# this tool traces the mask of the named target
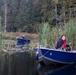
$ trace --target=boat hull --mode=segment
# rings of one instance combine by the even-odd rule
[[[39,52],[41,56],[39,58],[40,61],[44,61],[45,64],[58,63],[64,64],[68,64],[75,63],[76,61],[76,52],[70,51],[65,51],[54,49],[42,48],[38,49],[41,50]]]

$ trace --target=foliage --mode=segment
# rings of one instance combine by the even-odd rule
[[[52,28],[51,33],[51,46],[54,47],[55,47],[55,44],[58,39],[61,35],[66,35],[67,40],[67,44],[71,43],[73,47],[73,49],[76,49],[76,45],[75,47],[76,43],[75,44],[76,39],[76,32],[75,34],[76,30],[76,24],[74,20],[70,20],[67,24],[66,22],[64,26],[60,26],[59,28],[57,27]]]
[[[44,23],[46,24],[40,26],[38,31],[39,39],[40,44],[44,46],[48,46],[50,41],[50,28],[48,23]]]
[[[23,32],[27,31],[26,32],[34,33],[35,32],[36,34],[37,30],[37,29],[38,26],[36,26],[42,23],[47,22],[51,25],[55,26],[64,25],[64,23],[68,23],[70,19],[75,18],[76,16],[75,17],[76,8],[75,10],[76,6],[76,1],[74,0],[6,0],[7,4],[7,11],[8,9],[7,16],[7,31],[18,32],[18,31]],[[2,21],[4,27],[4,21],[5,15],[4,17],[5,9],[5,0],[0,0],[0,14],[2,18]]]
[[[45,26],[40,27],[39,30],[38,35],[39,33],[39,38],[40,44],[41,44],[46,47],[48,45],[50,45],[50,47],[54,47],[55,48],[56,41],[60,38],[61,35],[66,35],[67,43],[67,44],[72,43],[73,49],[76,49],[76,41],[75,43],[76,39],[76,32],[75,34],[76,30],[76,22],[74,20],[70,20],[67,24],[66,22],[64,26],[62,26],[50,28],[47,23],[45,24],[43,25]]]
[[[2,28],[1,19],[1,15],[0,17],[0,51],[2,51],[4,44],[2,32]]]
[[[65,23],[64,29],[65,30],[63,30],[65,34],[67,37],[67,41],[68,43],[72,43],[73,48],[76,49],[76,41],[75,43],[76,39],[76,22],[73,21],[75,20],[70,20],[66,25]]]

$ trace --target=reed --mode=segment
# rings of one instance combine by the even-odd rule
[[[76,41],[75,43],[76,39],[76,22],[74,20],[70,20],[66,25],[65,23],[64,30],[63,31],[67,38],[67,42],[70,43],[72,43],[73,49],[76,49]]]
[[[4,64],[3,60],[3,56],[1,52],[2,52],[4,45],[4,43],[2,33],[2,28],[1,19],[1,15],[0,18],[0,74],[2,74],[3,67],[2,69],[3,65],[4,67],[3,62]]]
[[[40,44],[44,46],[48,46],[50,41],[50,27],[48,23],[43,24],[45,25],[39,25],[38,33],[39,43]]]
[[[51,29],[51,34],[50,32],[51,36],[51,44],[50,42],[51,47],[55,47],[56,41],[58,39],[59,33],[59,29],[54,27],[54,28]]]
[[[2,28],[1,19],[1,15],[0,17],[0,51],[2,51],[4,46],[4,43],[2,33],[3,29]]]
[[[74,20],[71,20],[67,23],[63,25],[65,26],[60,26],[59,28],[57,27],[52,28],[51,33],[51,46],[54,47],[55,47],[56,40],[58,40],[58,38],[62,35],[66,35],[67,43],[67,44],[71,43],[73,47],[73,49],[76,49],[76,42],[75,44],[76,38],[76,24]]]
[[[58,37],[59,39],[61,35],[66,35],[67,40],[67,44],[72,43],[73,49],[76,49],[76,42],[75,44],[76,38],[76,24],[74,20],[70,20],[69,22],[64,24],[64,26],[56,27],[50,28],[48,24],[49,23],[45,23],[42,27],[40,24],[38,33],[39,39],[39,41],[41,45],[45,46],[50,45],[50,47],[56,48],[55,47],[56,42],[58,39]]]

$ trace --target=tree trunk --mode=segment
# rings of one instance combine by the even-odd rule
[[[7,22],[7,1],[5,4],[5,16],[4,27],[4,32],[6,32]]]
[[[56,23],[56,27],[57,25],[57,4],[55,2],[55,13]]]
[[[1,19],[1,15],[0,17],[0,35],[2,31]]]
[[[64,25],[66,21],[65,20],[66,16],[65,15],[65,5],[63,5],[63,11],[64,23]]]
[[[69,17],[70,20],[71,18],[71,8],[69,8],[70,12]]]

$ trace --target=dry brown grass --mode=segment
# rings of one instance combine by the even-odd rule
[[[15,39],[17,37],[22,37],[20,36],[25,35],[27,39],[33,40],[37,40],[38,39],[38,35],[37,34],[33,34],[25,32],[16,32],[14,33],[8,32],[4,33],[3,34],[4,38],[8,38],[7,39],[11,38]]]

